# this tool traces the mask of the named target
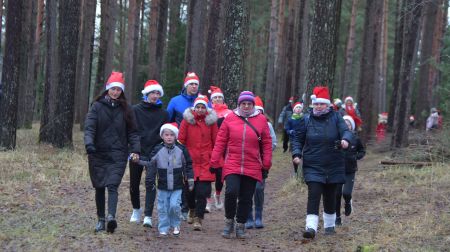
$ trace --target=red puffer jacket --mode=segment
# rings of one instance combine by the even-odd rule
[[[211,109],[207,109],[207,114],[202,116],[195,113],[195,111],[191,108],[187,108],[183,114],[183,119],[180,126],[178,138],[179,141],[186,146],[193,162],[194,179],[201,181],[215,181],[215,174],[210,173],[210,163],[211,153],[213,149],[218,130],[217,123],[217,114]]]
[[[238,116],[238,112],[235,110],[226,117],[219,130],[211,158],[211,167],[215,168],[220,167],[221,156],[225,156],[225,163],[223,167],[222,179],[231,174],[246,175],[262,182],[262,169],[269,170],[271,166],[272,154],[272,142],[266,117],[257,111],[247,119],[258,131],[262,139],[261,148],[256,134],[254,130],[240,118]]]

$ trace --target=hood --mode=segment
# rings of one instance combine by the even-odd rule
[[[216,112],[213,109],[207,108],[207,113],[205,117],[205,122],[208,126],[216,123],[218,119]],[[192,108],[188,108],[184,111],[183,115],[183,119],[187,121],[188,123],[193,125],[196,124],[195,115],[193,114],[193,110]]]

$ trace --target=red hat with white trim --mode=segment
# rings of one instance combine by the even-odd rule
[[[263,112],[264,112],[264,107],[262,99],[258,96],[256,96],[255,99],[255,109],[260,110]]]
[[[161,126],[160,131],[160,135],[162,138],[163,131],[167,129],[167,130],[171,130],[175,135],[176,138],[178,138],[178,135],[179,131],[177,123],[173,122],[174,123],[166,123]]]
[[[120,72],[115,72],[113,71],[109,77],[106,84],[105,85],[105,90],[108,90],[113,87],[120,87],[124,92],[125,88],[125,82],[123,78],[123,74]]]
[[[348,115],[344,115],[343,118],[345,120],[349,122],[350,122],[351,126],[351,130],[355,130],[355,123],[354,119],[350,116]]]
[[[208,96],[206,96],[199,94],[197,98],[194,101],[193,107],[197,106],[195,105],[201,104],[205,105],[205,107],[209,106],[207,105],[209,101],[207,97]]]
[[[329,92],[328,87],[320,86],[315,86],[313,90],[313,95],[311,95],[312,104],[320,103],[331,104]]]
[[[209,88],[208,93],[210,94],[210,98],[213,99],[214,97],[218,97],[219,96],[223,98],[224,98],[224,96],[222,90],[218,87],[214,86],[210,86],[210,90]]]
[[[199,86],[199,78],[195,72],[188,72],[184,80],[184,87],[188,87],[186,86],[193,83],[197,83]]]
[[[161,98],[164,94],[163,89],[161,85],[155,80],[149,80],[145,83],[144,88],[141,92],[143,95],[147,95],[151,92],[155,91],[159,91],[161,95]]]
[[[352,97],[351,96],[347,96],[344,101],[346,103],[348,101],[352,101],[350,102],[354,103],[354,101]]]
[[[297,102],[293,105],[293,109],[297,108],[295,107],[300,107],[300,109],[303,109],[303,104],[301,102]]]

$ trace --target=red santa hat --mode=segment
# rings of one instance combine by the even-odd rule
[[[300,109],[303,109],[303,104],[301,102],[297,102],[293,105],[293,109],[297,108],[295,107],[300,107]]]
[[[167,129],[167,130],[171,130],[175,135],[176,138],[178,138],[178,135],[179,131],[177,123],[173,122],[174,123],[166,123],[161,126],[160,131],[160,135],[162,138],[163,132],[163,131]]]
[[[351,96],[347,96],[344,101],[346,104],[347,102],[348,101],[352,101],[350,102],[354,103],[354,101],[352,97]]]
[[[199,78],[195,72],[188,72],[184,80],[184,85],[185,89],[189,84],[195,83],[199,84]]]
[[[350,116],[349,115],[345,115],[344,114],[343,119],[350,122],[351,126],[351,130],[355,130],[355,123],[354,119]]]
[[[161,85],[155,80],[149,80],[145,83],[144,88],[141,92],[144,95],[148,95],[150,92],[155,91],[159,91],[161,95],[161,98],[164,94],[163,89]]]
[[[313,88],[313,93],[311,96],[312,104],[320,103],[331,104],[329,92],[328,87],[321,86],[317,86]]]
[[[255,109],[260,110],[264,113],[264,105],[262,99],[258,96],[256,96],[254,100],[255,104]]]
[[[210,90],[209,88],[208,93],[210,94],[210,98],[213,99],[214,97],[218,97],[219,96],[223,98],[224,98],[224,96],[222,90],[218,87],[214,86],[210,86]]]
[[[291,96],[288,101],[290,102],[294,102],[294,98],[295,97]]]
[[[208,103],[209,102],[207,96],[206,96],[199,94],[197,98],[194,101],[193,107],[194,107],[195,109],[196,105],[201,104],[205,105],[206,108]]]
[[[115,72],[113,71],[109,77],[106,84],[105,85],[105,90],[108,90],[113,87],[120,87],[124,92],[125,88],[125,82],[123,78],[123,74],[120,72]]]

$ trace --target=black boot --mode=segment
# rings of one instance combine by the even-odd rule
[[[95,230],[96,233],[99,232],[105,231],[105,218],[99,218],[99,219],[96,225]]]
[[[342,225],[342,221],[340,216],[337,216],[335,221],[335,225],[337,226],[341,226]]]
[[[304,238],[313,239],[315,237],[315,233],[316,233],[314,229],[312,228],[308,228],[303,232],[303,236]]]
[[[336,233],[335,228],[336,227],[328,227],[326,228],[325,229],[325,235],[334,235]]]
[[[117,223],[114,216],[110,214],[109,214],[107,218],[107,232],[111,233],[115,233],[114,232],[117,227]]]
[[[345,201],[345,206],[344,210],[345,216],[349,216],[352,212],[352,196],[350,195],[343,195],[343,197]]]
[[[231,238],[231,233],[233,233],[234,229],[234,219],[226,219],[225,222],[225,226],[223,231],[222,234],[223,237],[228,239]]]

